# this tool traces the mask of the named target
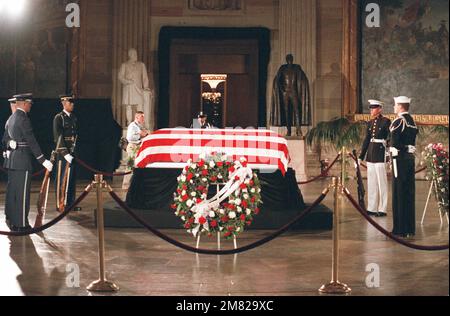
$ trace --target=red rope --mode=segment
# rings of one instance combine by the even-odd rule
[[[340,154],[339,153],[333,162],[332,162],[328,168],[323,171],[322,172],[321,174],[309,180],[302,182],[297,182],[297,184],[302,185],[311,183],[318,180],[319,179],[326,177],[327,177],[327,174],[335,164],[338,160],[340,156]]]
[[[129,175],[133,173],[133,171],[122,173],[109,173],[101,171],[98,170],[88,165],[88,164],[81,160],[77,158],[75,158],[78,163],[85,168],[95,174],[99,174],[107,177],[111,177],[118,176],[116,177]]]
[[[410,243],[400,238],[388,231],[380,225],[369,216],[366,211],[361,208],[356,201],[351,195],[347,188],[344,191],[344,193],[347,198],[359,213],[371,224],[378,230],[383,234],[389,238],[407,247],[418,250],[433,251],[449,250],[449,245],[427,246]]]

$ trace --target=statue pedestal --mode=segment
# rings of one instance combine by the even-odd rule
[[[307,181],[306,166],[306,141],[297,137],[286,137],[288,143],[288,147],[291,158],[291,162],[290,164],[292,169],[295,170],[297,181]]]

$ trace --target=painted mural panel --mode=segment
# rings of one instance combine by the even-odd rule
[[[381,99],[389,105],[387,111],[392,112],[393,96],[406,95],[413,98],[412,112],[419,114],[449,114],[449,40],[448,23],[449,19],[448,0],[381,0],[377,1],[363,0],[361,9],[363,13],[367,3],[376,3],[380,6],[381,18],[380,28],[369,28],[365,23],[366,14],[362,14],[361,69],[361,84],[362,108],[363,112],[367,112],[366,101],[372,98]]]

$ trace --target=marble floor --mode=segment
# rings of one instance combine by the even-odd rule
[[[222,257],[191,254],[170,245],[142,229],[106,229],[106,269],[108,278],[120,286],[120,291],[113,295],[234,296],[318,296],[318,288],[331,279],[331,255],[332,247],[331,232],[316,232],[288,233],[261,247],[239,255]],[[83,211],[70,216],[54,227],[39,235],[11,238],[0,236],[0,295],[52,295],[75,296],[98,295],[89,293],[85,287],[98,277],[96,229],[94,223],[95,192],[82,203]],[[449,292],[449,251],[431,252],[412,250],[387,239],[361,217],[346,201],[342,199],[340,203],[342,211],[341,223],[340,279],[352,288],[352,295],[376,296],[423,295],[447,296]],[[428,190],[428,182],[418,181],[416,198],[417,234],[414,242],[431,245],[448,243],[448,227],[446,219],[441,226],[435,202],[431,202],[424,226],[420,222]],[[306,201],[312,202],[327,184],[326,179],[301,187]],[[267,235],[269,231],[246,231],[238,240],[239,245],[243,245]],[[165,230],[167,234],[194,246],[193,238],[182,230]],[[5,186],[3,182],[0,186],[0,230],[6,230],[3,211]],[[33,223],[39,183],[33,183],[31,223]],[[388,217],[376,220],[390,230],[393,223],[390,212]],[[202,248],[214,247],[217,241],[204,238]],[[372,268],[379,270],[379,287],[374,281]],[[121,179],[112,183],[123,198],[124,192],[120,191]],[[324,203],[332,209],[333,197],[330,193]],[[350,181],[349,188],[355,195],[355,186]],[[223,247],[232,247],[232,243],[222,241]],[[57,214],[53,211],[48,211],[47,219]],[[81,190],[88,182],[79,184]]]

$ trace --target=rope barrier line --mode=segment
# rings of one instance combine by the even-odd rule
[[[85,188],[85,189],[81,195],[74,201],[70,207],[55,218],[47,223],[38,228],[34,228],[30,230],[22,232],[8,232],[0,231],[0,235],[7,236],[16,236],[14,237],[25,236],[35,234],[37,234],[55,225],[65,218],[69,213],[73,211],[76,206],[84,200],[91,191],[92,187],[92,183]]]
[[[319,179],[326,177],[326,175],[336,163],[340,157],[342,155],[338,154],[337,156],[327,169],[323,170],[321,174],[309,180],[302,182],[297,182],[297,184],[302,185],[311,183],[318,180]]]
[[[101,171],[98,170],[90,166],[86,163],[80,159],[75,157],[75,160],[82,166],[93,173],[96,174],[102,175],[106,177],[117,177],[129,175],[133,173],[133,171],[122,173],[109,173]]]
[[[426,166],[422,168],[415,171],[415,174],[417,174],[421,172],[426,170],[427,168]],[[348,153],[349,156],[356,162],[358,161],[356,157],[351,153]],[[367,165],[366,165],[362,163],[359,165],[361,166],[365,169],[367,169]]]
[[[419,245],[408,242],[400,238],[388,231],[380,225],[374,220],[363,210],[361,208],[356,201],[351,195],[348,189],[346,188],[343,190],[344,194],[351,203],[362,216],[379,231],[389,238],[407,247],[418,250],[431,251],[440,251],[449,249],[449,245],[429,246]]]
[[[217,250],[199,249],[178,241],[168,236],[151,226],[141,217],[128,207],[112,189],[108,184],[108,189],[111,196],[120,207],[124,209],[127,213],[148,230],[158,237],[171,244],[174,246],[190,252],[208,255],[229,255],[236,254],[251,250],[255,248],[263,245],[273,240],[287,231],[295,224],[301,220],[323,201],[329,192],[329,188],[325,189],[315,202],[303,212],[294,218],[292,221],[268,236],[248,245],[236,249],[224,250]]]

